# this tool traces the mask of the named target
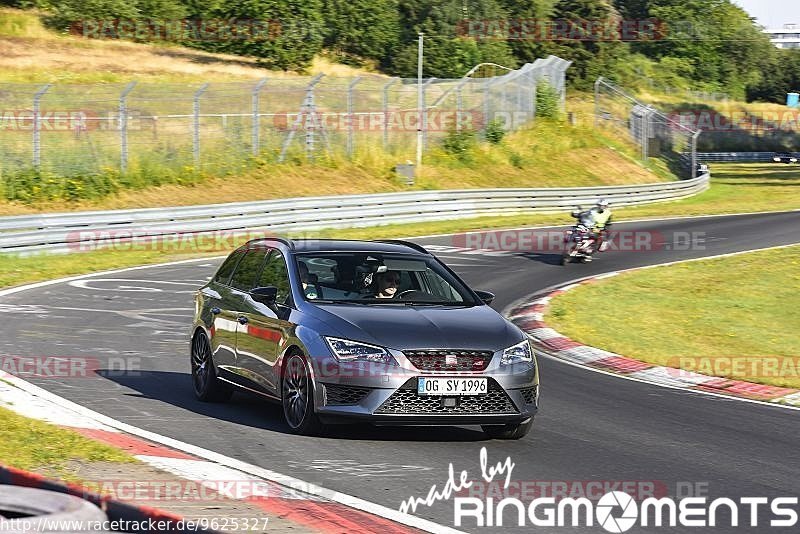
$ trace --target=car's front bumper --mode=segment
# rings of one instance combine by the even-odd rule
[[[389,425],[473,425],[522,423],[533,417],[538,409],[538,385],[530,381],[515,389],[505,389],[494,377],[486,377],[489,382],[489,392],[483,395],[455,397],[441,396],[419,396],[416,391],[417,377],[409,378],[397,388],[367,388],[337,384],[323,383],[319,385],[317,412],[323,421],[331,423],[345,423],[357,420]]]
[[[312,371],[315,387],[314,397],[315,411],[322,420],[329,423],[366,422],[387,425],[477,425],[522,423],[533,417],[538,410],[539,388],[538,366],[536,360],[504,366],[500,363],[502,351],[496,352],[485,369],[479,372],[438,372],[417,369],[400,351],[390,351],[398,365],[360,362],[342,363],[329,356],[313,358]],[[479,396],[447,397],[419,396],[417,392],[417,382],[420,376],[433,377],[487,378],[489,387],[487,394]]]

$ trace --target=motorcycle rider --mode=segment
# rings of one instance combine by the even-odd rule
[[[593,209],[582,210],[580,206],[571,212],[571,216],[578,220],[573,232],[578,232],[577,237],[586,234],[590,242],[595,242],[597,238],[594,231],[595,219]],[[580,241],[581,245],[580,249],[582,256],[582,261],[591,263],[593,250],[595,248],[593,243],[589,247],[584,247],[585,241]],[[570,238],[565,237],[565,243],[569,242]]]
[[[612,212],[608,200],[604,199],[600,199],[590,211],[592,219],[592,224],[591,228],[596,237],[598,245],[597,251],[602,252],[606,250],[608,245],[606,240],[608,231],[612,223]]]

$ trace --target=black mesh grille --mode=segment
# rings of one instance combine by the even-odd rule
[[[525,400],[526,404],[533,404],[535,400],[536,394],[536,386],[525,388],[519,390]]]
[[[479,414],[514,414],[518,413],[517,409],[506,393],[493,379],[488,379],[488,391],[487,395],[471,396],[463,396],[455,399],[455,406],[444,406],[443,397],[435,396],[419,396],[417,392],[417,379],[413,378],[408,381],[382,404],[375,413],[380,414],[436,414],[440,415]]]
[[[460,350],[418,350],[416,351],[404,351],[403,353],[406,357],[417,369],[429,371],[484,371],[488,366],[494,354],[490,351]]]
[[[357,404],[362,400],[370,393],[371,389],[362,387],[344,385],[324,384],[325,402],[326,405],[353,405]]]

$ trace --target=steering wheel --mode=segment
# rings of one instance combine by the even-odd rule
[[[395,299],[402,299],[403,295],[406,295],[414,292],[418,290],[413,289],[409,289],[395,294],[392,298]]]

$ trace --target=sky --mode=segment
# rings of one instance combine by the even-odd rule
[[[800,0],[734,0],[732,1],[746,10],[750,15],[758,19],[758,23],[769,28],[780,28],[786,23],[795,23],[800,24]]]

